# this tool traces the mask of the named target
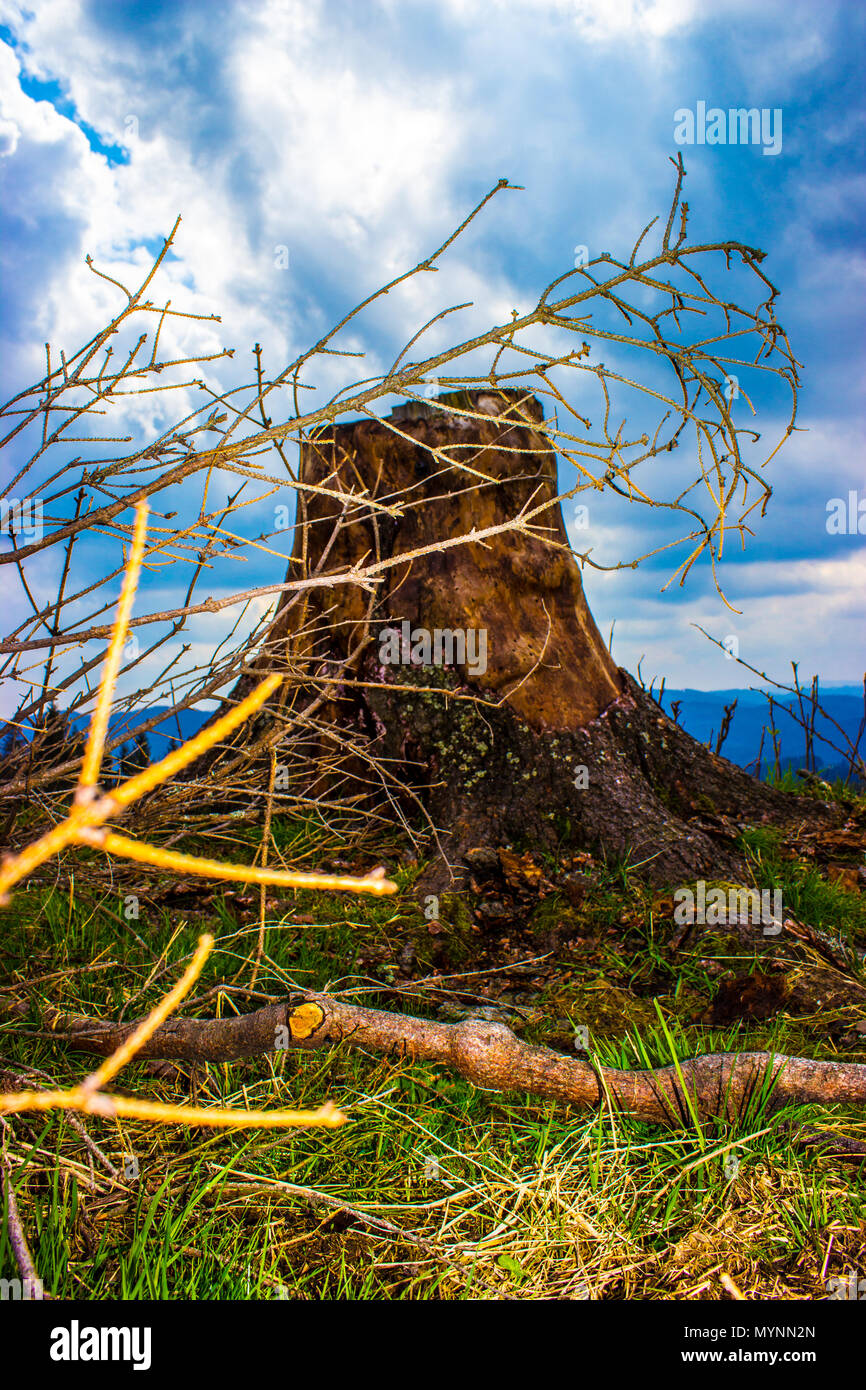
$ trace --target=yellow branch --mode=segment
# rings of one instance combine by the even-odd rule
[[[131,804],[192,762],[245,721],[262,706],[282,682],[282,677],[275,673],[265,678],[240,704],[157,763],[150,766],[112,791],[109,798],[118,808]]]
[[[136,592],[146,537],[148,509],[145,502],[136,505],[134,530],[130,555],[126,566],[116,618],[103,672],[96,706],[90,722],[88,737],[79,778],[78,787],[83,796],[77,796],[78,805],[86,802],[88,789],[94,788],[98,781],[116,681],[122,658],[122,650]]]
[[[346,1121],[346,1115],[327,1102],[317,1110],[252,1111],[227,1109],[206,1109],[103,1094],[100,1088],[128,1063],[183,999],[199,976],[215,942],[210,935],[202,935],[192,961],[176,985],[98,1069],[79,1086],[65,1090],[23,1091],[0,1094],[0,1115],[25,1111],[74,1110],[107,1118],[123,1116],[157,1122],[229,1128],[337,1127]]]
[[[190,873],[210,878],[321,891],[337,890],[373,894],[377,897],[397,892],[397,884],[385,878],[383,868],[375,869],[363,877],[357,877],[287,871],[235,864],[199,858],[145,844],[108,830],[81,830],[79,839],[118,856],[182,873]]]
[[[0,868],[0,907],[8,903],[8,890],[33,870],[72,844],[88,845],[147,864],[211,878],[302,888],[364,892],[379,896],[397,891],[381,867],[362,878],[266,869],[197,858],[141,843],[103,828],[105,822],[180,771],[247,720],[280,686],[284,677],[271,673],[236,707],[162,759],[105,795],[99,795],[98,783],[115,686],[137,586],[146,539],[147,505],[137,505],[133,539],[94,712],[92,717],[74,801],[65,819],[15,856],[5,858]],[[24,1091],[0,1095],[0,1114],[65,1109],[108,1117],[124,1116],[158,1122],[233,1128],[285,1128],[299,1126],[339,1126],[347,1118],[329,1102],[315,1111],[248,1111],[178,1106],[107,1095],[101,1090],[136,1054],[188,993],[213,948],[213,937],[205,935],[182,978],[109,1058],[80,1085],[68,1090]]]
[[[125,1117],[166,1123],[227,1128],[339,1127],[349,1118],[329,1101],[317,1110],[277,1110],[273,1111],[214,1109],[160,1103],[86,1091],[82,1086],[66,1091],[26,1091],[0,1094],[0,1114],[18,1113],[24,1111],[73,1110],[106,1118]]]
[[[181,978],[175,986],[104,1063],[83,1082],[80,1091],[93,1092],[101,1089],[131,1059],[184,998],[198,977],[213,948],[214,938],[206,933],[200,938],[198,947],[189,965]]]
[[[168,780],[249,719],[282,684],[283,677],[275,672],[265,678],[241,703],[162,759],[102,796],[96,792],[116,680],[137,586],[146,538],[147,506],[142,502],[137,506],[133,539],[112,636],[101,679],[97,702],[91,721],[79,781],[73,804],[64,820],[15,856],[6,857],[0,865],[0,906],[8,906],[8,889],[72,844],[86,844],[153,866],[220,879],[309,889],[364,892],[379,896],[396,892],[396,884],[384,877],[384,870],[378,868],[363,878],[273,871],[186,856],[149,846],[100,829],[105,822]]]

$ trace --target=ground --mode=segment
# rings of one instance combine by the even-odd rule
[[[204,1104],[313,1106],[330,1097],[351,1115],[338,1130],[240,1134],[87,1120],[88,1133],[127,1176],[116,1182],[89,1155],[81,1136],[59,1115],[17,1117],[7,1147],[15,1167],[20,1212],[45,1288],[59,1297],[270,1298],[712,1298],[728,1296],[724,1275],[747,1297],[824,1299],[834,1276],[866,1275],[866,1162],[824,1152],[815,1136],[834,1132],[866,1140],[864,1115],[842,1108],[796,1107],[770,1115],[760,1097],[738,1124],[673,1133],[608,1113],[587,1115],[515,1094],[483,1092],[438,1066],[370,1056],[344,1048],[328,1053],[286,1053],[185,1075],[167,1064],[131,1065],[118,1085],[133,1094]],[[623,866],[532,859],[517,844],[475,866],[474,891],[440,900],[437,917],[414,887],[424,868],[398,843],[380,847],[402,888],[396,900],[293,894],[268,900],[266,957],[255,990],[277,998],[293,987],[363,992],[364,1002],[417,1015],[453,1019],[485,1008],[529,1040],[568,1051],[585,1026],[591,1050],[607,1065],[646,1066],[705,1051],[771,1048],[799,1055],[866,1061],[866,985],[850,948],[866,946],[866,903],[857,871],[763,829],[746,835],[744,845],[757,887],[783,886],[786,914],[818,931],[774,936],[677,924],[671,897],[638,882]],[[5,917],[0,976],[0,1085],[21,1065],[39,1068],[61,1085],[81,1079],[93,1062],[32,1033],[45,1006],[106,1017],[134,1017],[160,997],[204,928],[219,939],[187,1012],[207,1016],[264,1002],[244,993],[258,930],[258,893],[151,879],[131,920],[125,883],[97,890],[85,857],[71,885],[42,884],[17,893]],[[275,839],[295,863],[352,862],[352,850],[325,842],[314,826],[280,822]],[[249,850],[256,832],[237,831],[220,846],[227,858]],[[15,1275],[9,1244],[0,1236],[0,1278]],[[208,992],[235,979],[235,991]]]

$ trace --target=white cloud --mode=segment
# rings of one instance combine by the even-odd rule
[[[251,0],[228,7],[169,6],[172,44],[150,43],[120,25],[112,26],[110,60],[92,10],[77,0],[41,0],[36,8],[0,2],[0,13],[23,40],[15,52],[0,45],[0,146],[7,189],[5,212],[27,235],[26,265],[20,276],[30,317],[10,318],[16,368],[30,380],[42,373],[45,339],[70,348],[103,323],[119,302],[117,293],[85,270],[84,253],[123,283],[137,283],[150,260],[149,250],[183,213],[175,260],[165,263],[156,294],[191,314],[222,313],[224,325],[169,323],[162,344],[167,356],[237,345],[236,362],[201,369],[215,390],[250,376],[250,344],[261,341],[271,368],[284,363],[360,298],[434,249],[502,172],[530,185],[526,194],[501,194],[476,228],[447,255],[441,273],[414,279],[378,303],[341,345],[369,351],[363,363],[326,358],[306,376],[328,394],[355,375],[374,375],[427,317],[447,304],[471,299],[476,307],[432,330],[423,343],[441,345],[528,306],[527,288],[570,266],[575,242],[622,252],[669,193],[664,152],[636,123],[652,126],[659,63],[668,85],[682,83],[684,42],[707,21],[727,20],[742,73],[769,82],[780,60],[803,74],[823,51],[811,23],[797,32],[781,24],[758,55],[749,59],[747,0],[726,0],[709,11],[692,0],[447,0],[437,6],[377,5],[368,22],[318,0]],[[732,578],[764,614],[749,631],[781,653],[793,634],[828,655],[827,613],[851,637],[850,660],[857,649],[849,615],[860,571],[842,556],[789,563],[787,585],[755,546],[756,560],[737,567]],[[819,468],[857,485],[858,435],[845,421],[810,421],[811,435],[795,435],[778,459],[765,539],[776,524],[821,525]],[[695,640],[683,604],[646,596],[642,584],[659,587],[658,571],[586,578],[592,596],[626,614],[633,594],[662,646],[678,624],[671,657],[694,676]],[[829,254],[804,214],[788,225],[791,246],[802,236],[802,279],[828,313],[823,291],[840,268],[863,273],[851,248]],[[79,115],[107,144],[128,143],[130,162],[111,167],[75,121],[21,92],[16,75],[22,60],[30,75],[58,81]],[[632,510],[623,524],[603,525],[603,558],[612,560],[651,548],[657,514]],[[796,206],[818,207],[835,223],[860,189],[854,175],[842,185],[802,183]],[[447,39],[435,54],[397,43],[398,21],[424,11],[442,25]],[[168,423],[155,397],[126,411],[134,428],[151,433]],[[568,74],[590,44],[596,47],[573,83],[590,83],[583,98],[570,91]],[[687,612],[711,614],[704,575]],[[604,81],[613,73],[631,80],[605,97]],[[289,248],[289,269],[274,265],[278,246]],[[717,193],[708,172],[693,180]],[[648,151],[658,152],[658,170],[649,168]]]
[[[691,624],[698,624],[719,641],[730,635],[738,637],[740,657],[776,679],[787,681],[792,659],[802,662],[802,674],[818,672],[823,680],[857,680],[863,665],[862,596],[866,588],[866,552],[849,549],[834,558],[800,561],[795,565],[769,559],[744,566],[749,598],[736,597],[740,613],[731,613],[717,597],[705,593],[660,595],[650,591],[647,574],[627,572],[603,578],[595,574],[586,576],[587,592],[599,629],[607,636],[611,621],[616,620],[614,654],[618,662],[634,671],[642,655],[644,676],[665,676],[669,687],[718,688],[756,683],[754,678],[708,642]]]
[[[503,9],[512,14],[520,10],[549,19],[566,20],[584,36],[593,41],[605,42],[628,35],[662,37],[681,29],[692,22],[701,9],[694,0],[445,0],[446,7],[463,22],[475,22],[484,15]]]

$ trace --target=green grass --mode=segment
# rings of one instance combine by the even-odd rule
[[[329,1097],[350,1115],[338,1130],[239,1133],[88,1119],[87,1132],[117,1167],[135,1157],[139,1177],[113,1181],[63,1114],[15,1116],[7,1143],[22,1217],[44,1287],[57,1297],[383,1299],[509,1297],[648,1298],[721,1297],[724,1272],[751,1298],[826,1297],[826,1279],[863,1266],[866,1188],[859,1169],[794,1145],[788,1125],[838,1129],[866,1138],[863,1114],[843,1108],[790,1107],[774,1114],[760,1093],[740,1120],[670,1132],[604,1111],[586,1114],[519,1094],[482,1092],[442,1066],[378,1057],[345,1047],[317,1053],[284,1052],[240,1064],[199,1068],[193,1083],[198,1105],[316,1106]],[[726,978],[793,966],[806,975],[821,964],[808,948],[759,936],[749,947],[710,930],[676,948],[670,900],[641,886],[620,866],[593,870],[579,910],[555,895],[540,902],[507,944],[476,933],[466,902],[442,901],[443,934],[432,936],[412,890],[415,867],[404,870],[396,900],[289,893],[269,908],[266,956],[255,989],[278,998],[294,986],[336,990],[375,1006],[433,1017],[448,990],[511,1009],[525,1040],[568,1049],[576,1023],[589,1025],[592,1054],[606,1066],[670,1066],[697,1052],[759,1048],[864,1061],[866,1048],[841,1007],[835,1032],[821,1010],[714,1025],[706,1019]],[[0,1067],[39,1067],[61,1086],[80,1081],[93,1063],[34,1033],[41,1004],[102,1017],[138,1017],[176,980],[202,929],[213,931],[217,944],[193,995],[225,982],[248,983],[258,929],[258,894],[194,894],[178,909],[141,890],[139,918],[126,919],[123,890],[104,894],[79,886],[20,891],[4,917],[0,1001],[21,1003],[20,1012],[0,1011]],[[813,867],[783,858],[777,837],[753,831],[747,839],[756,886],[783,886],[786,909],[852,944],[866,945],[864,899],[827,882]],[[189,1084],[133,1063],[117,1080],[119,1089],[176,1103],[190,1098]],[[402,1237],[315,1204],[279,1184],[302,1186],[402,1229]],[[283,852],[316,863],[315,826],[278,825]],[[228,992],[189,1009],[202,1017],[253,1005]],[[16,1274],[5,1229],[0,1234],[0,1278]],[[441,981],[436,994],[418,981],[475,969],[488,973]],[[252,842],[243,831],[225,853]]]

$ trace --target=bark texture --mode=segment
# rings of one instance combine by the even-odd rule
[[[284,1049],[312,1050],[344,1043],[386,1054],[442,1063],[480,1087],[502,1091],[519,1091],[589,1110],[605,1104],[652,1123],[674,1127],[719,1117],[733,1119],[745,1115],[751,1103],[762,1102],[771,1110],[788,1103],[866,1104],[866,1064],[821,1061],[762,1052],[708,1054],[655,1070],[616,1070],[521,1041],[506,1025],[472,1018],[452,1025],[358,1006],[306,991],[244,1016],[213,1020],[171,1019],[161,1026],[136,1054],[138,1058],[225,1062]],[[46,1016],[53,1034],[83,1051],[109,1056],[134,1030],[135,1023],[121,1025],[57,1013]]]
[[[303,481],[335,490],[364,488],[374,502],[409,497],[412,505],[397,519],[373,509],[351,513],[332,537],[343,506],[332,496],[306,493],[306,554],[299,535],[290,572],[343,571],[365,558],[407,560],[387,570],[374,604],[362,590],[344,585],[318,590],[282,609],[267,664],[283,642],[286,662],[323,674],[349,659],[342,682],[318,713],[348,732],[414,786],[440,836],[444,858],[428,878],[430,887],[458,886],[465,881],[464,857],[470,849],[507,843],[543,849],[566,845],[627,860],[652,881],[671,883],[689,875],[737,876],[744,867],[732,844],[739,826],[756,822],[823,827],[840,818],[831,806],[773,791],[686,735],[624,671],[616,668],[592,618],[558,504],[539,520],[559,550],[528,534],[507,532],[410,560],[421,546],[494,526],[557,494],[557,456],[538,429],[543,411],[537,399],[515,390],[442,397],[471,413],[461,417],[430,404],[399,407],[387,423],[367,420],[335,426],[304,450]],[[459,642],[428,659],[413,634],[475,634],[475,648],[461,662]],[[480,634],[485,634],[484,662],[479,659]]]

